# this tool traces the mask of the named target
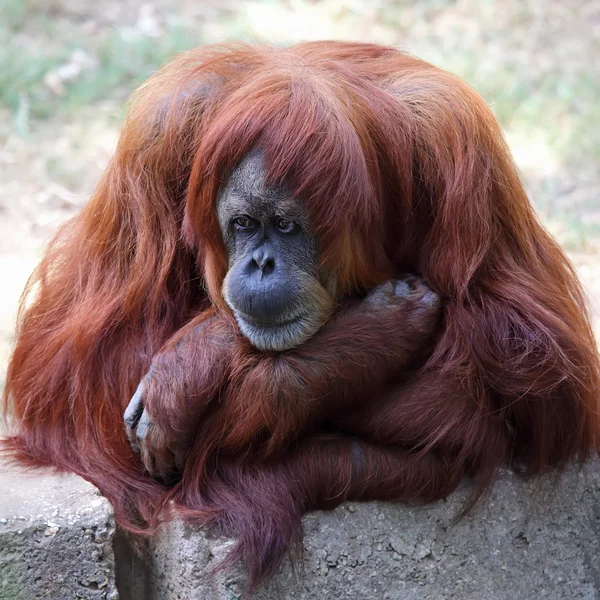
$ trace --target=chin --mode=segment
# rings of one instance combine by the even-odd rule
[[[316,315],[302,315],[284,323],[268,324],[254,322],[240,312],[233,312],[241,332],[257,350],[265,352],[280,352],[300,346],[315,334],[322,326],[326,319]]]

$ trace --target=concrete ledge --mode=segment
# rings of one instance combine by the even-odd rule
[[[593,462],[580,471],[570,470],[557,486],[555,481],[525,482],[505,472],[488,499],[477,510],[453,527],[449,527],[468,491],[465,487],[442,503],[418,509],[384,503],[348,504],[330,513],[314,513],[304,517],[305,562],[295,574],[288,565],[253,597],[257,600],[346,600],[441,600],[600,599],[600,462]],[[243,569],[214,573],[212,569],[234,541],[176,521],[163,528],[150,542],[149,552],[142,560],[132,550],[124,533],[114,531],[111,509],[92,487],[75,476],[27,476],[0,471],[0,600],[95,598],[130,600],[228,600],[245,598]]]
[[[115,530],[111,507],[95,488],[74,475],[24,474],[0,463],[0,600],[31,600],[39,598],[54,600],[89,599],[100,600],[117,600],[119,596],[116,589],[114,573],[113,539]]]
[[[466,495],[466,487],[437,505],[417,509],[384,503],[348,504],[332,512],[307,515],[304,520],[306,555],[302,572],[294,574],[287,564],[280,574],[256,594],[255,600],[322,600],[326,599],[395,600],[479,600],[596,599],[600,597],[600,463],[592,463],[581,471],[571,470],[561,481],[525,482],[510,473],[505,473],[492,492],[491,497],[472,514],[453,527],[448,527]],[[232,541],[178,522],[166,526],[153,540],[147,565],[137,567],[139,589],[126,597],[136,600],[228,600],[247,597],[243,592],[244,574],[240,571],[211,574],[211,568],[226,552]]]

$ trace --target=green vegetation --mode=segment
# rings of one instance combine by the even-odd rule
[[[362,39],[396,45],[467,79],[488,101],[506,131],[509,141],[544,221],[570,222],[569,245],[586,245],[590,237],[596,237],[597,225],[590,225],[589,213],[599,213],[600,111],[600,37],[592,25],[599,14],[592,2],[525,2],[521,0],[457,1],[449,0],[367,0],[349,3],[338,0],[240,0],[227,6],[222,1],[183,4],[174,0],[107,0],[110,4],[56,0],[0,0],[0,109],[11,115],[13,131],[27,137],[32,119],[75,118],[79,108],[102,102],[116,115],[131,91],[176,53],[196,45],[230,38],[288,44],[309,37]],[[576,204],[564,190],[582,186],[583,181],[590,194],[578,194]]]
[[[173,27],[156,38],[123,29],[109,29],[88,37],[75,27],[66,27],[64,23],[52,21],[48,16],[31,10],[33,3],[20,0],[0,0],[0,103],[12,111],[17,123],[22,120],[24,110],[33,118],[43,118],[66,113],[80,106],[108,98],[121,103],[131,91],[176,53],[200,43],[191,33],[180,27]],[[72,71],[62,78],[59,69],[65,66]],[[22,35],[25,25],[28,32],[27,36]],[[33,31],[36,41],[31,41]]]

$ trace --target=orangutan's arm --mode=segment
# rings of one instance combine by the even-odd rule
[[[341,310],[309,341],[296,349],[276,355],[260,355],[251,369],[229,386],[224,397],[221,422],[224,432],[222,443],[226,450],[243,448],[259,436],[268,442],[262,447],[268,454],[293,440],[299,435],[341,411],[348,410],[359,400],[369,402],[381,395],[390,376],[401,373],[421,354],[432,336],[439,319],[440,303],[436,295],[414,276],[404,280],[390,281],[372,290],[365,299]]]

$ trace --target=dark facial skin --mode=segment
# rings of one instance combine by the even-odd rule
[[[300,345],[313,335],[327,320],[334,307],[333,294],[322,285],[319,279],[316,241],[312,235],[308,216],[302,204],[293,198],[288,188],[265,185],[263,158],[256,149],[241,161],[219,193],[217,204],[219,222],[228,255],[229,269],[223,285],[223,295],[234,315],[242,333],[257,349],[264,351],[282,351]]]

